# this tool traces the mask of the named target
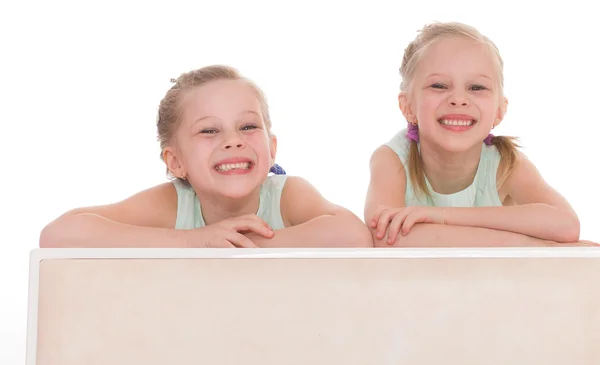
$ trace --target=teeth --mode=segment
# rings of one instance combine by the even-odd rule
[[[229,171],[235,169],[249,169],[250,165],[250,162],[244,162],[240,163],[230,164],[225,164],[217,165],[216,168],[219,171],[224,172]]]
[[[444,120],[446,119],[438,121],[442,124],[450,126],[469,126],[473,124],[473,120]]]

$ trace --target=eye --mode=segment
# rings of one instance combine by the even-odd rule
[[[244,124],[246,125],[242,126],[241,130],[248,130],[257,129],[258,127],[257,125],[253,124]]]
[[[431,85],[432,88],[437,89],[445,89],[447,88],[446,85],[439,83],[435,83]]]
[[[218,132],[216,129],[212,128],[208,128],[206,129],[202,129],[200,132],[200,133],[205,134],[214,134]]]
[[[487,87],[486,87],[482,85],[472,85],[470,88],[470,90],[476,91],[487,90]]]

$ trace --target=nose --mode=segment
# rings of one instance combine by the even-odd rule
[[[239,134],[235,133],[229,133],[226,137],[223,144],[223,148],[227,150],[229,149],[238,148],[243,148],[245,145],[244,141],[240,138]]]
[[[453,93],[450,97],[449,100],[449,104],[453,106],[458,106],[458,105],[462,106],[466,106],[470,103],[468,99],[465,95],[457,93]]]
[[[237,142],[239,143],[233,143],[227,144],[223,147],[226,149],[230,149],[234,147],[241,148],[243,147],[243,143],[241,142]]]

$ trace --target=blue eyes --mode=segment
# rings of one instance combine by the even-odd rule
[[[481,85],[472,85],[470,89],[475,91],[486,90],[488,89],[485,86]]]
[[[477,84],[469,86],[469,90],[476,91],[478,91],[487,90],[488,88],[482,85]],[[435,83],[431,85],[432,88],[437,89],[445,89],[449,88],[445,85],[440,83]]]
[[[215,128],[207,128],[201,130],[200,133],[205,134],[215,134],[219,132],[219,130]],[[259,128],[255,125],[253,124],[246,124],[239,129],[245,131],[256,129]]]

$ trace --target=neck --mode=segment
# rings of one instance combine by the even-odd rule
[[[250,214],[256,214],[258,210],[260,201],[260,187],[259,187],[249,195],[244,197],[236,198],[217,196],[211,194],[198,192],[198,198],[201,202],[201,212],[206,225],[214,224],[223,220]]]
[[[472,184],[476,174],[480,159],[482,146],[479,145],[466,151],[451,153],[442,150],[438,147],[430,145],[425,141],[421,140],[421,156],[423,163],[423,169],[434,191],[441,194],[452,194],[463,190]]]

